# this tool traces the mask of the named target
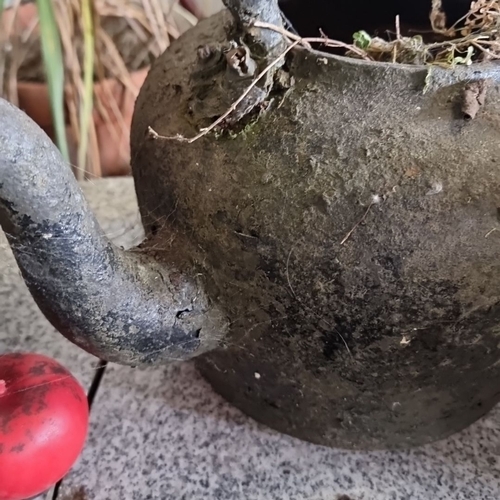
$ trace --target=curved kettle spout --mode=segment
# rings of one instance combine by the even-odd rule
[[[188,359],[214,348],[226,328],[224,316],[209,300],[196,281],[174,269],[160,265],[140,254],[121,251],[109,242],[90,210],[74,176],[49,138],[28,116],[5,100],[0,99],[0,221],[31,294],[46,317],[64,336],[87,351],[105,360],[132,365],[175,359]]]

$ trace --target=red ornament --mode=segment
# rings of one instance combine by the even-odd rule
[[[70,469],[77,459],[83,448],[87,434],[89,410],[85,392],[69,371],[54,360],[41,355],[20,353],[0,355],[0,500],[24,500],[44,492],[60,480]]]

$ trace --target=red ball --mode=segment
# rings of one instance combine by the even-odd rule
[[[0,500],[24,500],[44,492],[64,477],[76,461],[83,448],[87,434],[89,411],[86,395],[81,386],[68,370],[52,359],[36,354],[15,353],[0,356]]]

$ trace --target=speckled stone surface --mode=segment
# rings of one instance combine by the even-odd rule
[[[193,500],[209,499],[226,500],[336,500],[347,494],[351,500],[496,500],[500,498],[500,407],[485,419],[453,438],[434,445],[404,453],[389,452],[355,453],[324,448],[281,435],[257,424],[223,401],[197,373],[190,362],[156,369],[141,370],[115,366],[109,367],[101,386],[92,416],[92,428],[88,444],[79,464],[65,480],[59,498],[66,500],[76,500],[75,494],[85,493],[84,498],[96,500],[132,499]]]
[[[58,498],[66,500],[339,500],[500,500],[500,407],[465,431],[443,442],[408,452],[355,453],[324,448],[281,435],[252,421],[215,394],[190,363],[177,364],[144,370],[112,365],[107,368],[91,413],[91,429],[87,445],[77,465],[63,482]],[[11,258],[2,242],[0,249],[0,319],[0,350],[26,348],[57,356],[85,379],[86,368],[95,362],[54,333],[32,304],[11,262],[6,267],[5,260]],[[91,203],[96,208],[107,233],[125,247],[141,241],[142,236],[131,179],[113,179],[86,184],[85,191]],[[4,303],[11,292],[19,299]],[[9,321],[2,320],[7,313]]]

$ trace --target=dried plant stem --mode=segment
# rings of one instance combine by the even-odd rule
[[[446,28],[446,15],[443,9],[442,0],[432,0],[431,11],[430,16],[431,26],[434,32],[439,33],[446,34],[448,30]]]
[[[396,39],[397,41],[401,40],[400,23],[400,18],[398,14],[395,19],[396,33]],[[397,54],[398,44],[394,44],[393,54],[393,58],[392,62],[396,64],[397,58]]]
[[[472,45],[492,59],[498,59],[498,54],[495,54],[475,41],[470,41],[471,45]]]
[[[148,133],[152,139],[175,140],[181,142],[192,143],[204,136],[210,132],[227,118],[245,98],[261,79],[292,50],[295,46],[299,44],[299,40],[295,40],[292,44],[287,47],[283,52],[266,66],[258,75],[240,96],[228,109],[227,111],[216,120],[208,127],[201,129],[199,133],[195,136],[190,138],[187,138],[179,134],[175,136],[165,136],[158,134],[150,125],[148,128]]]
[[[305,37],[303,38],[291,32],[286,30],[282,27],[258,21],[253,26],[265,29],[269,29],[278,32],[290,40],[297,41],[302,46],[308,49],[311,49],[311,44],[320,44],[332,48],[344,48],[358,55],[364,59],[370,60],[370,57],[365,52],[354,45],[345,43],[337,40],[333,40],[325,36],[317,37]]]
[[[287,257],[286,266],[286,276],[289,288],[294,298],[297,299],[297,297],[291,283],[289,272],[289,265],[291,256],[294,249],[294,247],[292,247],[289,252]]]
[[[83,36],[84,38],[84,69],[83,94],[81,99],[80,114],[80,141],[78,147],[78,158],[77,163],[79,167],[85,169],[87,157],[87,150],[89,139],[89,131],[92,118],[93,104],[94,53],[94,32],[92,10],[90,0],[83,0],[82,5]]]
[[[368,206],[366,210],[361,218],[352,228],[346,235],[342,240],[339,245],[344,245],[346,242],[351,236],[358,226],[363,223],[372,207],[374,204],[373,200]]]
[[[17,75],[21,60],[26,50],[25,46],[30,38],[31,33],[39,24],[38,19],[33,22],[25,34],[19,39],[13,39],[13,34],[17,28],[18,14],[21,7],[21,0],[13,0],[11,7],[12,14],[11,21],[2,27],[4,39],[4,46],[12,42],[10,52],[5,52],[0,59],[4,60],[1,64],[5,65],[5,60],[9,56],[10,62],[6,75],[1,75],[1,83],[6,80],[5,95],[10,102],[17,106],[19,105],[17,83]]]
[[[63,57],[65,65],[65,89],[64,98],[67,111],[67,117],[69,124],[69,133],[78,147],[81,136],[79,114],[81,98],[83,94],[82,70],[79,59],[76,53],[74,41],[74,34],[76,31],[76,26],[72,14],[74,6],[71,2],[54,2],[54,12],[59,30],[63,52]],[[84,176],[84,170],[73,168],[73,172],[79,180],[83,180]]]
[[[324,46],[332,48],[343,48],[351,52],[356,54],[362,58],[366,60],[371,60],[370,56],[365,52],[352,44],[347,44],[343,42],[327,38],[319,37],[308,37],[301,39],[302,43],[314,43],[321,44]]]
[[[270,23],[258,21],[254,23],[254,26],[264,29],[270,29],[279,33],[291,40],[297,41],[308,48],[311,48],[310,44],[304,42],[303,38],[287,30],[281,26],[277,26]]]

